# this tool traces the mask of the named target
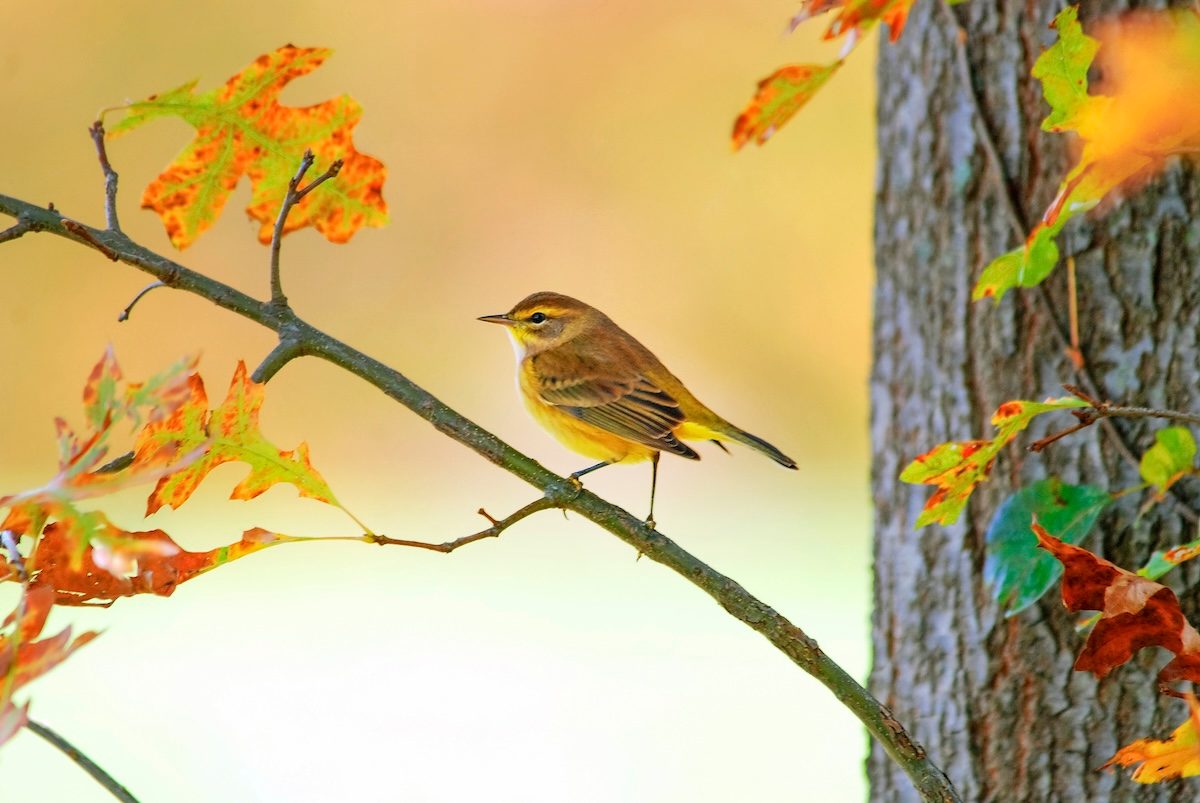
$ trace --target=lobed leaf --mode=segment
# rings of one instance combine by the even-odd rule
[[[243,174],[250,179],[252,196],[246,213],[260,223],[259,240],[268,244],[287,188],[305,150],[311,149],[321,170],[340,158],[344,163],[339,175],[303,198],[293,209],[285,225],[285,233],[311,225],[332,242],[345,243],[361,226],[382,226],[387,220],[387,208],[381,193],[387,170],[381,162],[356,150],[351,136],[363,113],[358,103],[346,95],[302,109],[280,105],[278,96],[291,81],[315,70],[332,54],[329,49],[285,46],[258,58],[219,88],[197,95],[195,81],[128,106],[124,118],[109,130],[115,137],[161,116],[177,116],[196,128],[196,137],[144,191],[141,205],[158,213],[174,246],[183,250],[214,223]]]
[[[981,440],[943,443],[915,459],[900,475],[900,480],[908,483],[933,485],[937,489],[927,501],[915,524],[918,528],[932,523],[951,524],[957,520],[975,487],[988,478],[999,451],[1025,429],[1033,418],[1046,412],[1087,407],[1088,403],[1075,397],[1062,397],[1044,402],[1022,401],[1009,401],[999,407],[991,419],[998,432],[991,441]]]
[[[200,450],[200,454],[185,466],[162,477],[148,498],[146,516],[151,515],[164,505],[177,508],[187,500],[206,475],[216,466],[235,460],[249,464],[251,472],[233,489],[232,499],[252,499],[279,482],[293,484],[302,495],[341,507],[327,483],[310,462],[307,444],[302,443],[293,451],[281,451],[265,439],[259,428],[259,418],[264,396],[264,385],[251,381],[244,362],[239,362],[225,401],[210,413],[202,379],[195,375],[189,379],[189,397],[167,418],[148,424],[139,434],[135,448],[135,459],[155,462],[160,454],[173,455]]]
[[[1120,749],[1101,769],[1106,769],[1116,766],[1129,766],[1138,765],[1132,774],[1132,780],[1139,783],[1152,783],[1178,778],[1200,775],[1200,706],[1194,694],[1185,695],[1189,709],[1189,718],[1175,730],[1167,740],[1140,739]]]
[[[1062,599],[1070,611],[1092,610],[1102,612],[1075,663],[1076,671],[1088,671],[1101,678],[1114,668],[1128,662],[1138,650],[1152,646],[1163,647],[1176,655],[1159,671],[1158,680],[1160,691],[1179,697],[1169,684],[1179,680],[1200,681],[1200,635],[1186,619],[1172,590],[1141,575],[1126,571],[1082,548],[1064,543],[1035,522],[1031,525],[1040,545],[1063,563]]]
[[[1113,499],[1108,492],[1096,486],[1066,484],[1056,477],[1051,477],[1022,488],[1007,498],[996,511],[986,533],[985,581],[992,587],[995,598],[1009,617],[1016,615],[1039,600],[1058,579],[1062,572],[1061,564],[1043,550],[1038,549],[1038,542],[1030,528],[1030,522],[1035,519],[1057,534],[1064,543],[1078,544],[1086,538],[1101,513]]]
[[[179,584],[229,562],[277,544],[314,539],[286,536],[257,528],[245,531],[239,542],[202,552],[185,551],[162,530],[133,532],[121,530],[104,518],[102,522],[102,536],[95,541],[79,566],[72,566],[69,553],[75,540],[61,523],[50,524],[39,541],[33,561],[37,568],[33,585],[53,593],[53,602],[60,605],[82,605],[98,600],[110,602],[121,597],[145,593],[170,596]]]

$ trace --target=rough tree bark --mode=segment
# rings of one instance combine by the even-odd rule
[[[1183,703],[1158,695],[1153,676],[1167,658],[1149,649],[1101,682],[1071,669],[1082,640],[1054,590],[1035,607],[1006,621],[982,580],[984,534],[991,512],[1013,488],[1051,473],[1115,489],[1138,483],[1137,472],[1120,443],[1140,455],[1161,423],[1118,421],[1107,432],[1095,426],[1032,456],[1020,447],[1073,419],[1046,415],[998,461],[992,481],[976,494],[958,525],[913,531],[913,522],[929,490],[899,483],[896,477],[908,460],[939,442],[987,435],[994,407],[1008,399],[1062,395],[1061,383],[1083,381],[1065,357],[1060,332],[1066,331],[1066,271],[1061,265],[1043,290],[1015,290],[1000,304],[970,302],[970,289],[987,261],[1018,244],[974,116],[973,91],[1002,162],[1010,194],[1026,221],[1038,219],[1069,164],[1065,138],[1039,131],[1046,109],[1029,69],[1053,36],[1047,25],[1063,4],[1030,0],[972,1],[948,11],[941,0],[920,0],[899,43],[882,44],[879,63],[875,355],[872,383],[873,488],[876,508],[872,691],[894,710],[969,801],[1195,801],[1195,783],[1137,787],[1125,775],[1096,772],[1120,745],[1145,735],[1164,736],[1187,716]],[[1102,399],[1200,411],[1200,183],[1192,169],[1179,164],[1108,212],[1067,228],[1063,252],[1077,257],[1082,352]],[[1186,480],[1175,498],[1137,520],[1138,498],[1128,497],[1101,520],[1087,546],[1120,565],[1137,568],[1157,548],[1195,538],[1200,482]],[[911,784],[876,746],[868,759],[873,801],[917,801]],[[1197,621],[1200,567],[1188,566],[1172,580],[1193,623]],[[1087,2],[1080,9],[1085,28],[1090,20],[1142,3]],[[970,83],[958,67],[951,13],[964,28]]]

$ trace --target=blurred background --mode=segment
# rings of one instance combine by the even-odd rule
[[[85,130],[97,111],[199,78],[202,91],[222,83],[257,56],[287,42],[335,48],[325,67],[288,87],[283,102],[302,106],[348,92],[366,108],[355,143],[387,164],[391,225],[335,247],[307,229],[283,244],[285,289],[300,315],[401,371],[486,428],[563,474],[584,465],[528,419],[513,390],[512,354],[503,332],[474,321],[540,289],[568,292],[601,308],[656,352],[709,406],[798,459],[793,473],[745,449],[702,448],[702,463],[663,458],[656,515],[662,531],[801,625],[859,679],[868,663],[870,557],[866,388],[869,352],[874,42],[865,42],[816,100],[766,148],[731,154],[728,131],[758,79],[785,63],[832,60],[839,46],[819,42],[820,22],[785,35],[794,0],[739,4],[715,0],[407,0],[403,3],[47,1],[7,7],[0,35],[0,192],[56,206],[72,218],[102,224],[101,177]],[[547,512],[450,556],[352,543],[296,544],[257,554],[182,586],[172,598],[121,599],[111,610],[55,609],[48,627],[104,628],[102,637],[27,689],[33,715],[75,742],[145,801],[850,801],[862,799],[865,735],[832,695],[697,589],[588,522]],[[129,379],[146,377],[182,354],[199,351],[211,396],[221,398],[239,357],[254,365],[274,344],[268,332],[186,294],[156,290],[120,325],[115,316],[149,278],[54,237],[33,235],[1,247],[0,369],[10,379],[0,418],[0,495],[43,483],[55,471],[53,416],[81,420],[79,394],[89,369],[111,342]],[[347,506],[381,533],[442,542],[483,528],[479,506],[500,517],[537,494],[357,380],[317,361],[297,361],[272,381],[263,415],[264,433],[283,449],[308,440],[315,463]],[[297,535],[351,534],[342,515],[281,485],[251,503],[225,501],[246,469],[230,464],[215,471],[185,507],[143,520],[144,488],[103,505],[127,529],[163,528],[190,550],[230,543],[252,525]],[[113,142],[123,225],[136,240],[169,253],[160,222],[137,208],[141,190],[192,137],[184,122],[164,119]],[[250,195],[244,182],[213,229],[179,257],[187,265],[259,296],[267,294],[267,255],[242,212]],[[6,798],[85,802],[109,799],[76,766],[28,731],[0,750]],[[588,488],[643,515],[650,469],[642,464],[589,476]]]

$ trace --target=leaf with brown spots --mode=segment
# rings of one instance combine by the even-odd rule
[[[1041,547],[1053,554],[1063,565],[1062,600],[1070,611],[1100,611],[1101,615],[1088,637],[1074,667],[1078,671],[1088,671],[1101,678],[1114,668],[1128,662],[1139,649],[1156,645],[1174,653],[1176,657],[1158,672],[1159,691],[1176,696],[1183,696],[1169,685],[1178,680],[1200,681],[1200,635],[1184,617],[1177,598],[1172,590],[1143,576],[1124,570],[1082,548],[1064,543],[1049,533],[1035,521],[1031,525]]]
[[[1114,766],[1129,766],[1138,765],[1132,774],[1132,780],[1139,783],[1154,783],[1166,780],[1200,775],[1200,704],[1194,694],[1189,693],[1184,696],[1189,706],[1189,717],[1166,740],[1140,739],[1120,749],[1101,769],[1108,769]]]
[[[147,593],[170,596],[179,584],[246,555],[283,543],[311,540],[329,540],[286,536],[257,528],[246,531],[239,542],[202,552],[185,551],[162,530],[133,532],[119,529],[100,514],[92,514],[100,517],[92,543],[78,567],[72,565],[69,554],[77,538],[69,533],[67,523],[54,523],[47,527],[30,561],[36,568],[32,585],[53,592],[53,601],[60,605],[82,605],[98,600],[109,602],[121,597]]]
[[[792,65],[783,67],[760,81],[756,93],[735,121],[732,136],[733,147],[736,151],[752,140],[759,145],[763,144],[799,111],[842,65],[842,60],[828,65]]]
[[[889,40],[894,43],[901,35],[909,13],[915,0],[805,0],[800,9],[790,22],[793,30],[808,19],[837,9],[837,13],[822,38],[828,40],[849,34],[857,39],[881,21],[889,27]]]
[[[387,170],[381,162],[356,150],[351,135],[363,113],[358,103],[346,95],[301,109],[280,105],[278,96],[291,81],[316,69],[331,55],[330,49],[286,46],[261,56],[219,88],[196,95],[196,80],[127,107],[125,117],[109,131],[115,137],[160,116],[178,116],[196,128],[196,137],[144,191],[141,205],[158,213],[175,248],[185,248],[214,223],[243,174],[251,180],[252,197],[246,213],[260,224],[259,241],[268,243],[287,188],[305,150],[311,148],[320,171],[339,158],[344,162],[340,174],[302,198],[286,220],[285,233],[311,225],[332,242],[345,243],[361,226],[381,227],[387,220],[387,208],[381,193]]]
[[[231,492],[232,499],[252,499],[281,481],[295,486],[301,495],[331,504],[350,514],[339,502],[322,476],[311,464],[307,444],[301,443],[295,450],[282,451],[265,439],[258,426],[265,385],[250,380],[245,364],[239,361],[225,401],[210,413],[203,382],[198,375],[190,377],[188,399],[167,418],[149,424],[139,433],[135,448],[135,460],[157,464],[159,453],[174,454],[199,452],[198,456],[180,469],[161,477],[148,499],[146,515],[151,515],[165,505],[177,508],[186,501],[212,469],[227,462],[238,461],[248,464],[252,470]]]
[[[1063,397],[1042,402],[1022,401],[1009,401],[999,407],[991,419],[998,432],[993,439],[943,443],[915,459],[900,475],[901,480],[908,483],[934,485],[937,489],[927,501],[915,524],[918,528],[932,523],[949,524],[957,520],[975,487],[989,477],[999,451],[1026,428],[1034,417],[1049,412],[1087,407],[1088,403],[1076,397]]]

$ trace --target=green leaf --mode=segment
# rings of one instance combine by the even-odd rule
[[[1200,540],[1194,540],[1167,550],[1158,550],[1154,552],[1145,566],[1138,570],[1137,574],[1152,580],[1157,580],[1172,569],[1184,562],[1200,556]]]
[[[1145,481],[1156,488],[1158,498],[1162,498],[1171,485],[1186,474],[1191,472],[1197,449],[1195,441],[1189,430],[1185,427],[1176,426],[1162,429],[1155,433],[1156,444],[1146,451],[1140,462],[1139,471]]]
[[[985,581],[992,587],[996,599],[1004,608],[1008,617],[1014,616],[1033,604],[1055,583],[1062,573],[1062,564],[1046,551],[1037,548],[1037,539],[1029,526],[1034,517],[1044,527],[1065,543],[1078,544],[1088,535],[1099,515],[1112,499],[1108,491],[1094,486],[1065,484],[1055,476],[1022,488],[1007,498],[996,511],[986,533]]]
[[[1059,131],[1077,126],[1076,115],[1089,100],[1087,73],[1099,48],[1098,40],[1084,34],[1077,17],[1077,6],[1067,6],[1057,16],[1051,26],[1058,32],[1058,40],[1037,58],[1031,75],[1041,81],[1044,98],[1052,110],[1042,123],[1043,131]]]

